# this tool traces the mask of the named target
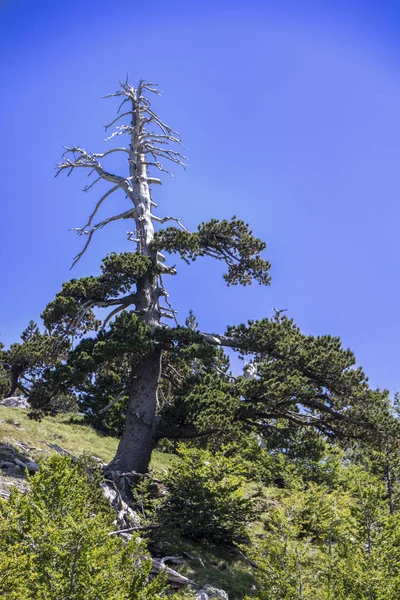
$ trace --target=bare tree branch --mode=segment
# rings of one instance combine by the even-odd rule
[[[161,218],[156,216],[152,214],[151,216],[152,220],[162,224],[167,222],[172,221],[176,222],[185,232],[188,232],[187,228],[182,224],[182,220],[181,218],[171,217],[169,216]]]
[[[108,323],[111,319],[112,317],[126,309],[131,303],[122,303],[121,305],[116,307],[106,318],[103,322],[102,327],[101,325],[100,331],[103,331]]]
[[[126,116],[131,115],[131,111],[127,111],[127,112],[120,114],[110,123],[106,125],[105,126],[105,131],[106,131],[120,119]]]
[[[99,415],[103,414],[113,406],[123,397],[124,393],[119,393],[121,394],[117,394],[115,398],[105,407],[98,411],[97,414]]]
[[[74,168],[89,168],[98,173],[100,177],[115,184],[120,184],[127,192],[129,188],[128,180],[121,176],[110,173],[104,170],[101,164],[100,164],[95,156],[88,153],[83,149],[79,147],[66,147],[66,151],[64,152],[63,157],[67,156],[68,154],[72,154],[73,159],[67,158],[62,162],[57,165],[56,177],[64,170],[68,170],[70,174]]]
[[[103,195],[96,204],[94,209],[90,216],[89,217],[88,222],[84,225],[82,229],[85,230],[86,228],[91,226],[93,218],[94,218],[103,202],[112,194],[116,191],[121,188],[120,184],[117,184]]]
[[[82,191],[87,192],[97,183],[101,180],[102,180],[102,177],[98,177],[90,184],[86,186],[82,189]],[[88,177],[92,174],[90,173],[89,172]]]
[[[88,235],[87,241],[83,249],[79,254],[75,256],[71,268],[71,270],[80,259],[86,251],[91,241],[94,234],[97,230],[102,228],[111,222],[118,220],[125,219],[132,217],[133,218],[135,214],[135,209],[130,209],[126,211],[117,215],[114,215],[104,220],[93,226],[93,228],[89,231],[82,228],[75,228],[75,231],[77,231],[78,235]]]

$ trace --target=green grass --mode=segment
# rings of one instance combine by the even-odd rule
[[[186,564],[176,568],[180,573],[193,580],[202,587],[209,582],[214,586],[224,590],[228,593],[230,600],[242,600],[247,595],[252,596],[252,587],[255,583],[251,565],[233,550],[226,547],[212,545],[207,543],[179,537],[171,532],[168,538],[155,546],[159,555],[175,555],[182,556],[187,560]]]
[[[54,452],[47,444],[56,444],[75,456],[86,453],[99,458],[104,462],[108,462],[114,457],[119,440],[110,436],[103,435],[81,422],[79,417],[63,414],[52,417],[45,417],[40,421],[35,421],[28,418],[26,410],[0,406],[0,445],[7,444],[14,446],[22,454],[27,454],[35,460],[40,460]],[[152,457],[151,468],[157,471],[164,471],[175,461],[180,459],[172,455],[154,451]],[[29,449],[24,452],[18,444],[20,444]]]
[[[0,406],[0,443],[14,445],[19,443],[29,448],[29,455],[36,459],[43,458],[52,452],[47,443],[57,444],[74,455],[85,453],[89,453],[108,463],[115,453],[118,441],[114,438],[100,435],[89,426],[77,422],[76,418],[71,419],[71,415],[64,414],[53,417],[44,417],[40,422],[29,419],[25,410]]]

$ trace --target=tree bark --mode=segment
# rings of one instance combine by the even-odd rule
[[[385,474],[386,483],[389,503],[389,513],[394,515],[395,509],[393,497],[393,489],[391,469],[390,460],[388,455],[388,451],[386,451]]]
[[[147,472],[155,439],[156,412],[158,396],[158,388],[161,371],[161,350],[157,350],[144,358],[138,365],[134,374],[130,390],[127,414],[122,437],[115,457],[108,467],[108,471],[114,471],[120,474],[130,472],[143,473]],[[133,189],[130,197],[135,207],[135,220],[137,236],[137,252],[157,261],[157,251],[152,249],[151,244],[154,238],[154,230],[151,211],[152,203],[148,180],[146,157],[140,139],[142,132],[142,118],[137,102],[133,100],[132,109],[130,156],[130,175]],[[159,305],[160,289],[157,275],[147,274],[137,282],[136,312],[153,331],[160,326],[160,310]]]
[[[147,472],[155,439],[156,413],[159,380],[161,371],[161,351],[157,350],[144,359],[138,366],[132,383],[126,419],[123,432],[116,455],[108,469],[116,471],[120,474],[129,472],[142,473]]]
[[[6,397],[7,398],[14,396],[15,393],[18,388],[18,382],[20,374],[20,370],[11,369],[10,378],[10,387]]]

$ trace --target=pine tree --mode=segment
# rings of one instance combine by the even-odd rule
[[[201,332],[192,314],[184,326],[179,325],[167,291],[166,278],[177,274],[177,265],[168,263],[165,254],[174,255],[189,264],[204,256],[212,257],[226,265],[225,281],[229,285],[269,284],[270,264],[260,255],[267,245],[252,234],[247,224],[235,216],[230,220],[213,219],[198,226],[197,231],[189,232],[177,217],[157,215],[151,189],[162,181],[149,171],[169,172],[161,160],[183,167],[186,159],[176,147],[183,146],[179,134],[161,120],[151,107],[148,95],[159,94],[157,86],[140,81],[135,89],[126,81],[121,83],[117,92],[108,96],[120,100],[117,115],[105,130],[120,122],[108,140],[127,138],[127,143],[99,153],[90,153],[78,146],[67,148],[57,173],[83,170],[96,177],[84,190],[88,191],[99,182],[112,184],[97,202],[86,224],[76,232],[87,239],[82,250],[75,258],[73,265],[83,256],[97,232],[115,221],[126,220],[131,224],[129,238],[137,246],[135,251],[106,255],[101,266],[101,274],[67,282],[43,313],[44,323],[54,335],[83,336],[92,330],[98,331],[97,336],[84,338],[70,353],[67,361],[47,373],[47,386],[77,389],[101,378],[111,370],[118,382],[102,402],[102,409],[121,393],[126,403],[125,423],[117,453],[108,470],[116,479],[124,472],[146,472],[155,442],[160,437],[179,438],[228,434],[239,428],[243,434],[254,430],[264,436],[290,434],[294,427],[316,430],[328,435],[353,436],[378,430],[376,414],[387,414],[387,393],[370,390],[363,372],[354,368],[355,359],[350,350],[343,349],[339,339],[328,336],[313,337],[302,334],[292,320],[277,314],[275,318],[229,327],[225,334]],[[225,346],[252,360],[254,376],[232,377],[222,350]],[[127,200],[127,210],[95,222],[97,211],[121,192]],[[116,175],[103,165],[108,157],[115,154],[126,157],[126,173]],[[37,407],[46,408],[46,391],[38,386],[32,398]],[[102,324],[96,316],[96,308],[110,309]],[[166,390],[168,370],[173,392]],[[165,318],[173,321],[175,326],[165,325]],[[168,396],[168,402],[160,402],[161,395]],[[166,229],[154,227],[169,224]]]
[[[41,377],[43,371],[56,363],[65,353],[69,345],[67,338],[63,340],[56,336],[52,336],[48,332],[42,333],[36,323],[32,319],[21,335],[21,342],[12,343],[8,350],[2,350],[0,354],[0,361],[3,369],[9,381],[8,389],[5,394],[8,398],[18,392],[29,398],[30,391],[36,380]]]

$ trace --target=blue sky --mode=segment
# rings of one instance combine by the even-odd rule
[[[284,307],[306,333],[340,335],[346,348],[351,346],[374,386],[399,389],[399,311],[400,269],[398,248],[400,208],[399,198],[400,130],[400,9],[397,2],[278,0],[263,1],[97,1],[60,3],[47,1],[0,0],[0,111],[2,119],[1,168],[1,257],[3,292],[0,296],[0,338],[6,345],[16,340],[31,317],[35,320],[66,279],[97,273],[100,259],[106,252],[128,250],[125,222],[98,233],[92,247],[72,273],[68,270],[83,241],[68,230],[83,224],[96,198],[96,191],[83,195],[84,175],[54,178],[54,169],[64,146],[78,144],[97,153],[104,148],[104,124],[111,120],[116,105],[100,96],[115,90],[128,71],[132,82],[142,78],[158,82],[164,95],[154,103],[161,116],[182,134],[191,167],[153,190],[160,214],[181,216],[189,229],[210,218],[238,216],[251,223],[254,233],[268,242],[266,256],[272,263],[272,287],[226,288],[221,277],[221,265],[206,260],[181,269],[179,277],[170,280],[170,297],[183,319],[192,307],[204,331],[223,331],[226,325],[272,315],[272,306]]]

